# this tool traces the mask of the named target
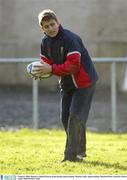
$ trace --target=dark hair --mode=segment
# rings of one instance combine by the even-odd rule
[[[39,21],[39,25],[42,26],[43,25],[43,21],[51,21],[49,20],[53,19],[58,22],[58,20],[55,13],[51,10],[50,9],[46,9],[46,10],[41,11],[38,16]]]

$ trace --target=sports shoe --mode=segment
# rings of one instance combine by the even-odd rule
[[[77,157],[73,158],[75,159],[68,159],[64,158],[61,162],[62,163],[67,161],[74,162],[79,162],[83,161],[83,158]]]
[[[87,156],[87,155],[83,153],[82,155],[81,153],[77,155],[77,157],[82,158],[88,157]]]

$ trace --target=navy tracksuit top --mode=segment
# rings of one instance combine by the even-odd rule
[[[68,30],[64,29],[60,24],[58,34],[54,37],[50,37],[46,35],[42,38],[41,48],[41,52],[40,56],[42,61],[44,61],[52,66],[52,74],[53,74],[60,77],[60,86],[63,90],[67,91],[71,90],[75,88],[86,88],[97,82],[98,76],[94,66],[86,48],[84,46],[80,37],[72,32]]]

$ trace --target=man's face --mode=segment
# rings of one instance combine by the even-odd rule
[[[43,24],[41,28],[42,28],[42,29],[46,34],[47,35],[51,37],[55,37],[57,34],[59,30],[59,23],[53,19],[49,21],[43,21]]]

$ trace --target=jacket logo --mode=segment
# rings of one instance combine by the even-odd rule
[[[63,47],[62,45],[60,49],[61,55],[63,54]]]

